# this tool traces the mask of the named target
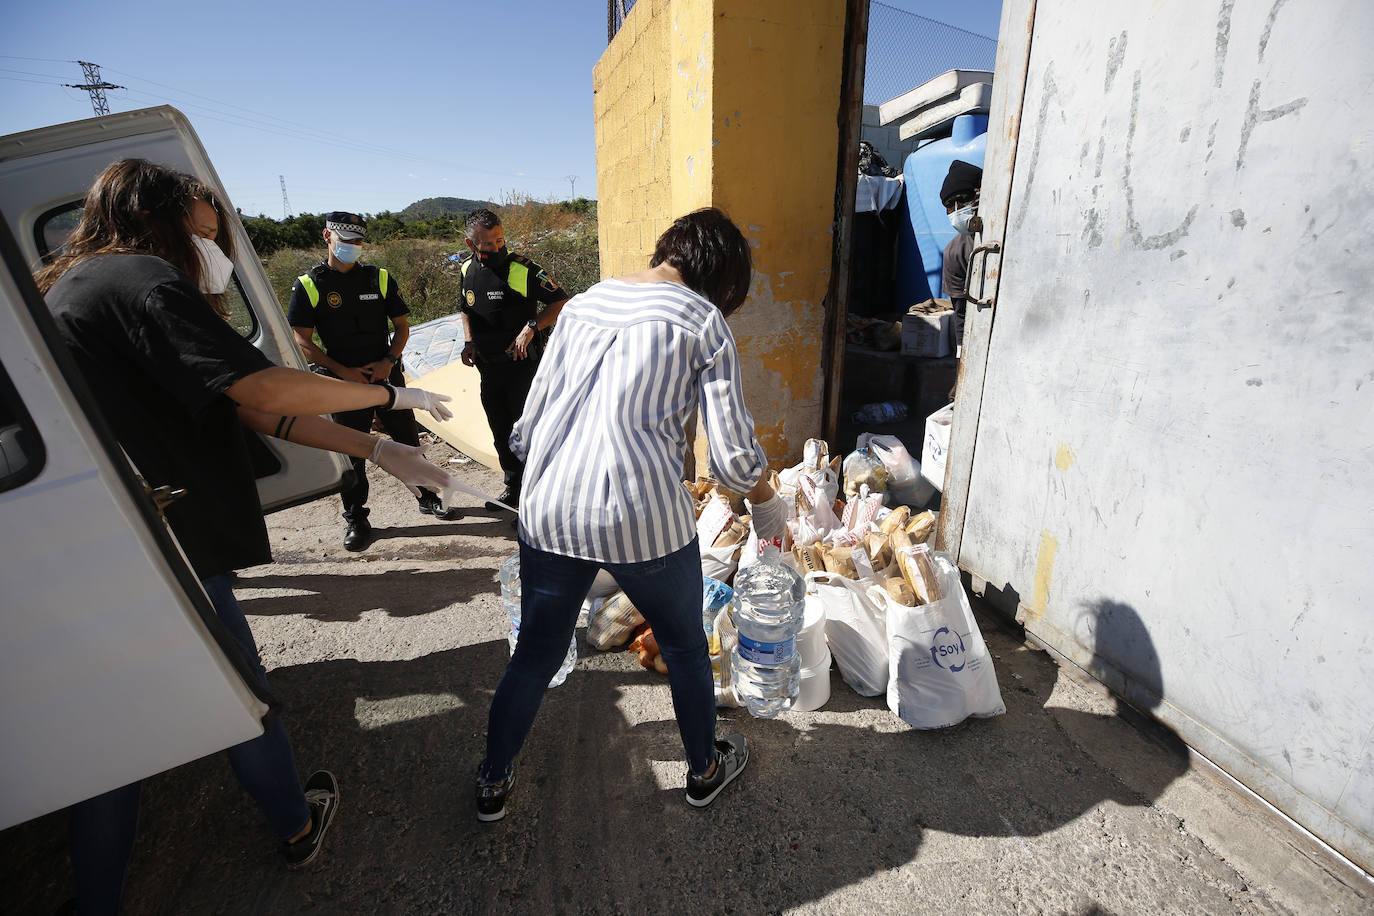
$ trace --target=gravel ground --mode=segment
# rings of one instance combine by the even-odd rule
[[[444,522],[417,513],[411,495],[379,472],[371,480],[376,542],[361,555],[344,552],[337,499],[329,498],[269,516],[276,562],[242,573],[238,591],[285,709],[301,772],[330,767],[341,782],[341,810],[318,862],[298,874],[281,868],[269,829],[218,754],[146,780],[140,833],[126,893],[129,913],[737,912],[866,913],[1369,913],[1374,906],[1370,885],[1195,760],[1169,732],[1119,711],[1101,690],[1026,644],[1020,632],[979,609],[1008,714],[930,733],[907,728],[876,698],[859,697],[832,671],[832,700],[818,711],[756,721],[741,710],[722,710],[719,729],[744,731],[755,753],[745,774],[706,811],[682,801],[684,767],[665,677],[641,669],[629,654],[589,651],[579,630],[579,663],[565,685],[549,692],[519,762],[520,779],[503,822],[484,826],[475,821],[472,792],[491,694],[508,656],[495,570],[516,547],[509,514],[468,506],[462,520]],[[6,912],[50,913],[73,894],[60,812],[0,833],[0,879]],[[453,466],[472,487],[498,493],[500,475],[472,463]],[[428,456],[443,463],[456,453],[431,441]]]

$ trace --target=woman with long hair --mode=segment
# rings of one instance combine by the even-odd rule
[[[225,627],[264,686],[268,683],[253,636],[232,590],[234,571],[272,560],[243,429],[371,460],[408,485],[448,490],[452,477],[424,460],[420,450],[336,425],[316,415],[382,404],[423,408],[442,420],[450,415],[443,396],[416,389],[351,383],[276,366],[229,326],[217,301],[233,272],[233,250],[223,206],[210,189],[193,177],[144,160],[128,159],[113,163],[95,181],[86,198],[82,216],[63,253],[36,276],[61,334],[115,437],[148,484],[187,491],[165,509],[165,517]],[[301,786],[285,725],[274,715],[262,735],[228,750],[233,771],[274,827],[288,868],[304,867],[317,855],[338,803],[338,785],[328,770],[319,770]],[[139,782],[74,805],[70,815],[71,855],[76,876],[78,912],[118,912],[136,830]]]

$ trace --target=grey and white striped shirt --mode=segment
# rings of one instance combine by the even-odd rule
[[[663,557],[685,546],[695,535],[694,505],[680,478],[688,444],[684,428],[698,404],[709,440],[712,468],[721,484],[738,493],[751,491],[766,470],[766,456],[755,436],[752,416],[744,404],[735,341],[721,313],[708,300],[680,284],[668,282],[638,283],[612,279],[601,282],[566,303],[509,443],[525,465],[520,517],[520,537],[539,550],[608,563],[636,563]]]

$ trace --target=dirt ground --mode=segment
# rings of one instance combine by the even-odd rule
[[[564,685],[550,692],[518,762],[520,778],[502,823],[477,823],[471,794],[491,695],[506,661],[508,622],[500,606],[495,571],[516,546],[509,514],[466,503],[464,518],[446,522],[419,514],[409,493],[374,469],[370,505],[378,539],[361,555],[344,552],[338,500],[331,497],[268,517],[276,562],[242,573],[238,590],[284,710],[302,774],[327,766],[341,783],[341,808],[320,859],[302,873],[285,871],[265,823],[219,754],[145,780],[141,826],[127,889],[128,913],[600,913],[668,911],[850,913],[1369,913],[1374,904],[1367,881],[1343,868],[1200,763],[1169,732],[1121,712],[1111,698],[1028,644],[1018,629],[979,610],[1008,713],[937,731],[913,731],[889,712],[882,697],[860,698],[831,670],[832,700],[818,711],[756,721],[741,710],[721,710],[719,729],[745,732],[755,753],[746,772],[706,811],[683,802],[684,766],[665,677],[643,670],[628,653],[589,651],[579,629],[579,665]],[[0,911],[49,914],[73,894],[61,812],[0,832]],[[451,465],[470,486],[495,494],[500,474],[470,463]],[[426,453],[438,463],[455,457],[451,448],[431,440]]]

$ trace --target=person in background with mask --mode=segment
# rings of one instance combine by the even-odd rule
[[[464,364],[477,367],[481,378],[480,398],[491,429],[506,488],[498,501],[518,510],[523,480],[523,463],[512,451],[508,439],[521,414],[541,356],[541,344],[536,333],[553,326],[568,295],[541,267],[522,255],[509,253],[499,217],[488,209],[477,209],[467,216],[465,237],[471,255],[460,263],[463,302],[459,305],[465,342],[461,355]],[[493,502],[487,508],[499,508]]]
[[[420,407],[441,419],[450,416],[445,397],[420,390],[350,383],[274,365],[230,326],[205,297],[224,293],[233,270],[233,247],[223,207],[209,188],[194,178],[139,158],[112,163],[96,180],[86,198],[80,221],[60,256],[36,276],[62,338],[114,436],[148,486],[181,489],[186,494],[166,506],[164,516],[220,620],[262,686],[268,683],[253,635],[233,592],[235,570],[272,561],[268,533],[257,495],[244,427],[281,439],[370,459],[408,485],[446,490],[457,483],[449,474],[425,461],[420,450],[336,425],[314,414],[386,406]],[[285,725],[274,715],[260,736],[227,751],[236,778],[260,806],[280,841],[287,867],[301,868],[316,857],[339,804],[338,783],[328,770],[318,770],[301,786]],[[136,782],[79,803],[70,808],[70,844],[79,913],[118,913],[137,827],[141,783]]]
[[[951,300],[954,305],[956,345],[961,346],[968,293],[968,272],[971,253],[975,246],[973,221],[977,216],[982,172],[981,168],[960,160],[955,160],[951,164],[940,191],[940,197],[956,234],[946,247],[943,254],[942,283],[943,296]]]
[[[367,227],[361,215],[336,210],[327,214],[323,237],[327,246],[327,258],[296,279],[290,294],[287,317],[301,350],[323,373],[347,381],[365,384],[387,383],[399,389],[405,386],[401,355],[409,336],[408,309],[394,280],[385,269],[359,261]],[[364,460],[354,459],[355,484],[340,494],[346,526],[343,545],[347,551],[361,551],[371,543],[373,535],[367,504],[369,489]],[[412,446],[419,446],[419,428],[411,410],[371,407],[334,414],[334,422],[359,431],[370,431],[375,418],[395,441]],[[417,498],[419,511],[448,521],[460,516],[458,509],[445,509],[438,495],[422,487]],[[318,334],[321,346],[314,344],[313,335]]]

